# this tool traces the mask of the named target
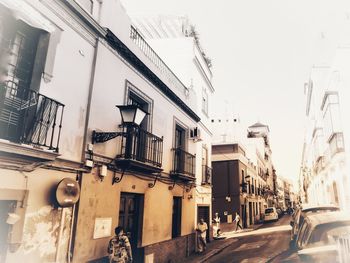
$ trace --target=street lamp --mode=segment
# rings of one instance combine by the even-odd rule
[[[135,105],[117,105],[115,106],[119,108],[122,120],[122,126],[131,127],[135,126],[139,126],[144,118],[148,113],[140,108],[139,106]],[[98,143],[105,142],[116,137],[120,136],[124,136],[127,134],[124,132],[98,132],[94,130],[92,133],[92,143]]]

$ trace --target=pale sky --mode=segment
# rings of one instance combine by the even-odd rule
[[[272,158],[278,175],[292,180],[296,183],[299,176],[304,128],[305,107],[304,102],[304,82],[308,81],[311,66],[319,61],[320,54],[319,47],[324,39],[333,42],[337,42],[343,21],[350,20],[350,1],[332,0],[217,0],[121,0],[128,13],[133,14],[142,14],[187,15],[191,23],[195,25],[199,33],[201,44],[206,53],[212,60],[214,77],[213,83],[216,90],[215,105],[210,111],[215,115],[226,112],[241,116],[240,120],[248,126],[258,121],[268,125],[271,132],[270,137],[272,152]]]

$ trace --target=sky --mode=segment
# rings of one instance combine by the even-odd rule
[[[285,177],[296,183],[299,176],[303,141],[305,110],[304,83],[308,81],[312,65],[319,63],[322,56],[322,42],[328,41],[336,43],[341,34],[341,30],[344,20],[350,20],[350,1],[336,0],[222,0],[215,1],[209,0],[149,0],[145,1],[137,0],[122,0],[123,5],[129,14],[144,14],[187,15],[191,23],[198,29],[201,44],[207,55],[212,59],[213,83],[216,90],[213,107],[210,112],[215,115],[228,114],[238,116],[242,123],[248,126],[258,121],[269,125],[272,157],[278,176]]]

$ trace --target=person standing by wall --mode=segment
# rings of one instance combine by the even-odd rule
[[[200,253],[206,250],[206,232],[208,228],[207,223],[203,221],[205,220],[202,218],[201,218],[199,223],[198,223],[196,231],[197,231],[197,248]]]
[[[124,233],[124,229],[120,226],[119,226],[115,228],[115,235],[109,242],[108,248],[109,260],[110,263],[116,263],[114,262],[123,263],[131,263],[133,260],[132,255],[132,251],[130,243],[128,238]]]
[[[235,230],[236,232],[239,227],[241,230],[243,229],[240,223],[241,219],[238,213],[239,212],[236,212],[236,216],[234,220],[236,223],[236,230]]]

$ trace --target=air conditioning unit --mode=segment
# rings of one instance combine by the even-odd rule
[[[199,128],[198,127],[194,127],[196,128],[190,130],[190,138],[194,140],[195,141],[199,141],[203,140],[201,138],[201,132]]]

